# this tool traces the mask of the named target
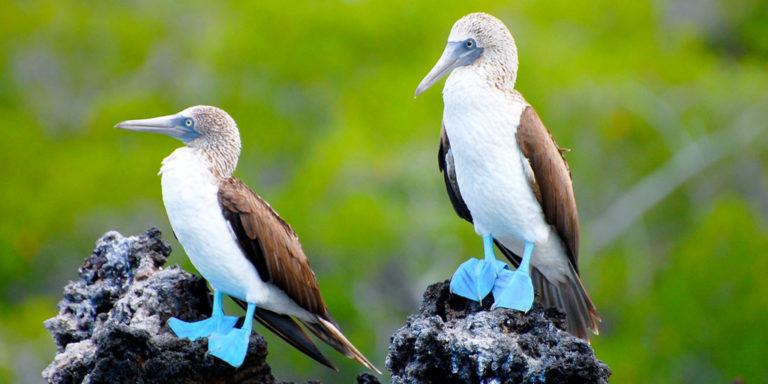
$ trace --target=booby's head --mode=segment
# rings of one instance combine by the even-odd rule
[[[239,131],[235,122],[228,113],[218,107],[199,105],[185,109],[177,114],[147,119],[123,121],[114,127],[134,131],[161,133],[179,139],[188,147],[202,150],[209,155],[214,164],[217,172],[224,176],[229,176],[234,171],[240,154],[241,146]]]
[[[490,83],[501,89],[513,88],[518,67],[517,49],[513,38],[509,31],[502,21],[488,14],[480,12],[467,15],[458,20],[452,27],[445,50],[439,60],[418,86],[415,93],[415,97],[429,88],[442,78],[458,68],[481,69],[487,73],[487,78]]]

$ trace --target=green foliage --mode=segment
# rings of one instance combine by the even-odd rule
[[[702,212],[698,222],[682,234],[682,239],[671,252],[672,257],[662,259],[640,294],[622,294],[620,300],[624,303],[622,311],[593,343],[599,355],[603,351],[621,351],[628,355],[612,364],[616,382],[632,382],[639,377],[645,377],[645,382],[723,383],[739,376],[757,381],[768,376],[768,369],[760,357],[768,355],[767,332],[759,326],[768,316],[768,286],[764,281],[768,263],[764,250],[768,245],[768,229],[756,220],[746,205],[739,198],[725,198],[715,203],[711,212]],[[626,287],[616,287],[616,291],[627,292]],[[627,344],[635,347],[627,351]]]
[[[55,314],[54,302],[100,235],[111,228],[130,235],[157,224],[172,239],[159,196],[158,163],[180,143],[164,137],[114,130],[117,121],[169,114],[195,104],[213,104],[228,110],[241,127],[244,149],[237,175],[269,201],[300,235],[330,309],[352,341],[382,369],[390,334],[415,310],[426,284],[447,278],[461,261],[481,253],[481,241],[452,211],[436,168],[436,147],[442,110],[438,86],[413,101],[414,88],[439,57],[453,21],[470,12],[484,9],[505,21],[518,42],[520,65],[517,87],[537,110],[561,146],[573,149],[566,156],[572,168],[583,230],[581,265],[585,282],[602,315],[601,334],[592,339],[598,356],[612,366],[615,382],[725,382],[742,375],[749,383],[765,380],[767,284],[765,251],[768,178],[765,129],[768,80],[768,10],[763,2],[619,2],[604,0],[589,3],[555,0],[548,2],[324,2],[75,2],[42,0],[2,2],[0,11],[0,113],[3,119],[0,161],[0,285],[0,382],[34,381],[55,352],[40,323]],[[614,237],[597,232],[594,226],[628,189],[664,166],[673,171],[697,169]],[[271,363],[280,379],[320,378],[325,382],[351,382],[361,368],[327,348],[323,349],[342,371],[334,374],[270,337]],[[706,137],[719,138],[699,159],[717,158],[713,165],[698,170],[695,163],[669,163],[678,150]],[[170,262],[192,269],[177,242]],[[754,130],[760,130],[751,140],[730,142]]]

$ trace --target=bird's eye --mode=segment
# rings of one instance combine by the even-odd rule
[[[470,38],[465,41],[465,47],[468,48],[473,48],[475,45],[475,40]]]
[[[193,124],[193,123],[192,119],[189,119],[189,118],[185,120],[185,124],[187,127],[191,127]]]

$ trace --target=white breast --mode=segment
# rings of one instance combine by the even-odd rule
[[[462,196],[471,212],[478,234],[483,235],[491,234],[497,237],[512,235],[520,239],[537,242],[546,239],[548,231],[544,222],[542,211],[525,177],[524,161],[515,136],[524,104],[510,97],[504,92],[487,85],[485,81],[478,78],[474,70],[458,68],[447,80],[443,94],[445,103],[444,116],[445,129],[451,144],[457,178]]]
[[[163,199],[171,226],[192,263],[213,288],[227,294],[272,310],[279,313],[293,314],[301,317],[306,316],[306,312],[272,284],[264,283],[260,278],[256,269],[246,258],[235,240],[235,236],[230,226],[224,218],[218,200],[218,180],[210,171],[210,165],[206,157],[196,150],[183,146],[164,159],[161,171]]]
[[[554,230],[546,222],[540,205],[528,183],[526,173],[531,174],[530,165],[521,152],[515,136],[522,112],[527,104],[520,98],[491,86],[472,67],[460,67],[453,71],[446,81],[443,93],[445,107],[443,119],[453,155],[456,175],[461,194],[472,216],[476,232],[482,236],[490,234],[521,256],[525,240],[536,243],[532,264],[562,264],[562,259],[568,260],[556,235],[550,236]]]

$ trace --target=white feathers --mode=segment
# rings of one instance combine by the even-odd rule
[[[211,171],[211,165],[207,157],[201,154],[200,150],[182,146],[164,160],[161,170],[163,199],[171,226],[191,261],[203,277],[216,289],[224,293],[278,313],[289,314],[305,319],[313,319],[312,315],[300,307],[283,292],[273,285],[262,281],[255,267],[245,256],[237,244],[233,231],[224,218],[218,199],[219,180]]]
[[[490,234],[514,252],[521,256],[525,240],[534,242],[535,246],[531,263],[544,273],[551,281],[561,281],[568,266],[568,258],[557,235],[546,221],[542,209],[531,188],[528,180],[533,174],[528,161],[522,154],[515,135],[520,121],[520,117],[527,104],[517,93],[501,90],[488,82],[477,66],[466,66],[455,69],[447,79],[443,92],[445,106],[443,120],[451,146],[457,180],[462,197],[472,216],[476,232],[482,236]]]
[[[507,93],[491,87],[476,77],[476,72],[466,66],[454,71],[447,80],[444,92],[444,120],[446,132],[450,140],[456,174],[462,196],[472,215],[478,235],[492,234],[496,237],[513,236],[522,240],[540,242],[548,237],[548,225],[544,222],[542,210],[527,181],[521,161],[522,157],[515,135],[525,104],[507,97]]]

